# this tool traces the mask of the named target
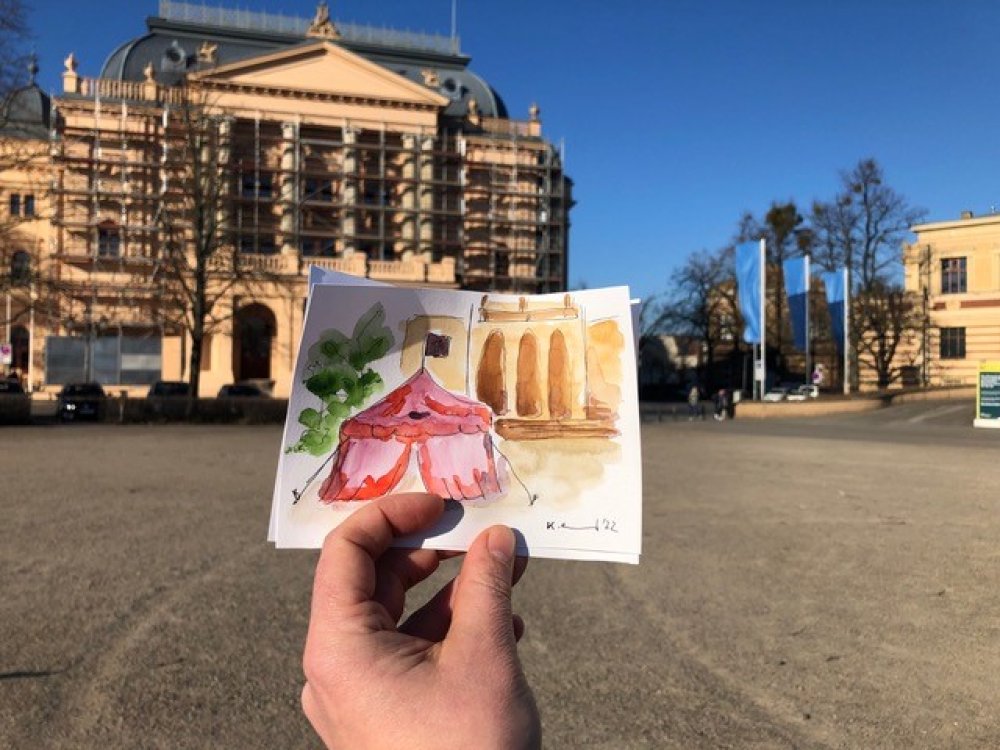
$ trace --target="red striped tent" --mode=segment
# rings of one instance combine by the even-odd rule
[[[489,407],[475,400],[452,393],[439,385],[424,368],[374,405],[342,423],[335,464],[318,493],[323,502],[370,500],[389,493],[403,478],[410,463],[411,451],[415,450],[420,473],[427,491],[443,497],[458,500],[490,499],[500,494],[501,488],[490,430],[493,415]]]

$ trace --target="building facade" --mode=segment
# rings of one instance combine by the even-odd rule
[[[959,220],[921,224],[912,228],[917,240],[904,248],[905,287],[922,301],[925,321],[919,343],[920,353],[913,358],[919,370],[919,378],[925,385],[975,385],[980,361],[1000,359],[1000,214],[977,217],[966,211]]]
[[[12,221],[3,241],[11,310],[8,339],[20,342],[14,365],[33,387],[90,379],[125,388],[161,379],[187,379],[192,341],[200,339],[201,394],[212,395],[223,383],[253,380],[287,396],[304,307],[306,269],[310,264],[396,284],[531,293],[563,291],[566,283],[571,182],[563,172],[560,150],[542,137],[538,107],[532,106],[527,120],[511,120],[500,96],[469,68],[456,39],[337,24],[321,2],[312,20],[161,0],[159,16],[147,21],[149,32],[114,49],[97,76],[84,76],[73,54],[66,59],[61,94],[50,100],[33,83],[13,96],[20,123],[4,122],[5,144],[29,145],[31,159],[1,164],[0,183]]]

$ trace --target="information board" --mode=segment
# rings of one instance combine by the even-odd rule
[[[981,362],[977,383],[977,404],[975,426],[1000,428],[1000,361]]]

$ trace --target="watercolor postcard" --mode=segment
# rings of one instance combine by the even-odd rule
[[[521,553],[541,557],[638,562],[641,544],[641,465],[633,317],[626,287],[547,295],[515,295],[356,284],[319,275],[311,288],[281,449],[269,537],[278,547],[319,548],[327,532],[368,501],[399,491],[428,491],[449,500],[439,526],[420,538],[400,540],[401,545],[463,551],[482,529],[499,522],[516,530]]]

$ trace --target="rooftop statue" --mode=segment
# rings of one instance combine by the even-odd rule
[[[329,10],[326,2],[322,1],[318,3],[316,13],[307,31],[307,36],[330,39],[336,39],[340,37],[339,31],[330,19]]]

